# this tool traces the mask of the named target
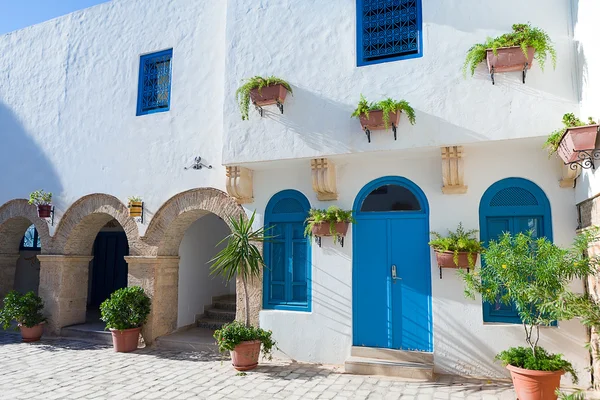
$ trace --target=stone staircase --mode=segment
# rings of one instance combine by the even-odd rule
[[[219,329],[225,324],[235,321],[236,307],[236,299],[235,295],[224,295],[211,298],[213,302],[209,308],[205,309],[205,312],[203,316],[197,319],[196,323],[197,327],[214,330]]]
[[[430,381],[434,379],[433,367],[433,353],[429,353],[412,351],[405,351],[381,348],[362,347],[354,346],[351,351],[351,356],[345,363],[345,369],[346,373],[362,375],[380,375],[400,378],[418,381]]]

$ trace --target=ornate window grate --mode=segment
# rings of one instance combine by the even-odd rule
[[[421,0],[357,0],[358,31],[358,65],[364,65],[404,58],[416,57],[421,55]]]
[[[140,60],[140,66],[138,96],[138,106],[137,115],[142,115],[157,112],[168,111],[170,106],[171,84],[172,49],[142,56]]]
[[[509,187],[498,191],[490,201],[490,207],[508,207],[531,206],[538,206],[539,204],[535,196],[526,189],[518,187]]]

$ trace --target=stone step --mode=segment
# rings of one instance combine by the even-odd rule
[[[357,346],[353,346],[351,350],[351,356],[377,359],[408,363],[418,363],[433,364],[434,360],[433,353],[425,352],[397,350],[393,349]]]
[[[345,373],[361,375],[379,375],[391,377],[396,377],[416,381],[432,381],[434,376],[433,371],[433,364],[398,362],[379,359],[375,358],[357,357],[351,356],[345,363]]]
[[[209,309],[205,310],[205,318],[210,320],[214,320],[228,322],[232,322],[235,318],[236,314],[235,311],[226,310],[222,309],[214,308]]]
[[[218,309],[231,311],[235,312],[236,310],[236,303],[235,298],[230,299],[226,298],[224,299],[218,299],[213,301],[212,307]]]
[[[214,320],[206,318],[202,318],[198,320],[197,321],[196,326],[200,328],[215,330],[219,329],[228,322],[224,321]]]
[[[61,329],[60,336],[72,339],[80,340],[95,343],[101,344],[112,345],[112,336],[110,331],[100,330],[94,329],[90,329],[84,326],[72,326],[70,327],[66,327]]]

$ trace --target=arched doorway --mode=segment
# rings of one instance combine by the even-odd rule
[[[426,197],[419,187],[408,179],[392,176],[378,179],[367,184],[359,193],[354,203],[357,223],[353,225],[353,345],[429,352],[433,351],[431,300],[431,276],[429,240],[429,211]]]
[[[40,273],[40,264],[37,257],[41,253],[42,243],[40,235],[33,224],[27,228],[19,246],[19,256],[16,267],[14,282],[14,289],[20,293],[25,293],[32,291],[37,294],[38,292]]]

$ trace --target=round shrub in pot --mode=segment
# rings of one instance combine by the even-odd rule
[[[43,333],[43,326],[46,320],[42,312],[44,306],[41,298],[31,291],[23,295],[13,290],[4,298],[3,306],[0,310],[0,324],[5,330],[9,328],[12,322],[16,321],[21,333],[23,342],[34,342],[40,340]]]

